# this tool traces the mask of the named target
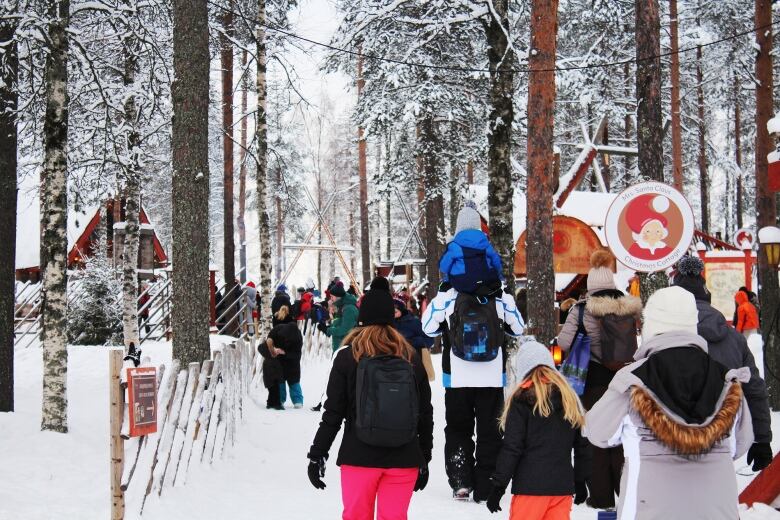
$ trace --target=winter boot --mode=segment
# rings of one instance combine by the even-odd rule
[[[460,488],[453,491],[453,499],[460,501],[468,501],[471,493],[471,489],[467,488]]]

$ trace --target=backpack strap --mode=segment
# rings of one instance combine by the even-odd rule
[[[585,302],[577,304],[578,310],[578,327],[577,334],[581,333],[587,336],[588,334],[584,324],[584,320]]]

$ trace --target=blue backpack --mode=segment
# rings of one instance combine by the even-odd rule
[[[590,359],[591,345],[591,341],[584,326],[584,312],[585,304],[578,304],[578,331],[572,344],[568,355],[561,366],[560,371],[578,395],[583,395],[585,387]]]

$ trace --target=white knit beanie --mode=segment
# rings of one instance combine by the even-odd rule
[[[467,204],[458,212],[456,227],[456,234],[462,231],[472,229],[481,230],[481,217],[475,208]]]
[[[698,312],[694,295],[681,287],[673,286],[658,290],[649,297],[644,309],[644,319],[642,335],[645,340],[662,333],[674,331],[682,331],[697,334]]]
[[[528,341],[520,345],[514,359],[515,374],[518,382],[522,382],[535,367],[539,366],[546,366],[554,370],[555,366],[553,358],[549,349],[537,341]]]
[[[589,269],[587,281],[587,291],[591,294],[603,290],[612,289],[616,289],[613,273],[610,269],[603,267]]]

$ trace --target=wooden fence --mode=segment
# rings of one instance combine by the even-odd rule
[[[119,369],[122,355],[121,351],[112,352],[111,364],[112,380],[112,519],[135,518],[141,515],[148,498],[161,495],[165,489],[185,485],[189,472],[198,466],[207,465],[221,458],[226,448],[234,443],[237,424],[243,415],[243,407],[256,371],[256,351],[254,338],[246,342],[240,339],[214,354],[213,359],[181,368],[175,359],[169,367],[161,366],[158,372],[158,432],[145,436],[125,440],[127,415],[124,405],[123,391],[114,392],[114,386],[119,386]]]

